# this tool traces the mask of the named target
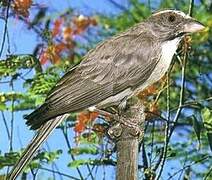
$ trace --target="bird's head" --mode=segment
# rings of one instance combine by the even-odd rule
[[[187,34],[200,31],[204,29],[204,25],[188,15],[180,11],[174,10],[162,10],[164,11],[159,11],[155,13],[147,19],[148,24],[151,26],[152,33],[156,36],[163,41],[171,40],[176,38],[178,37],[182,37],[186,34]]]

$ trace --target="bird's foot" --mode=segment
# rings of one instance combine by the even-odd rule
[[[120,117],[119,122],[125,126],[126,127],[130,128],[131,129],[131,133],[134,135],[139,135],[139,134],[141,130],[140,131],[140,126],[135,122],[133,122],[129,120],[127,120],[127,118],[121,118]]]
[[[115,108],[110,108],[110,112],[105,110],[94,108],[91,109],[90,107],[88,110],[90,112],[95,112],[99,114],[99,117],[103,117],[105,121],[109,122],[110,123],[114,121],[118,121],[116,120],[120,118],[119,117],[118,113]]]
[[[108,132],[109,135],[112,139],[117,138],[122,135],[122,130],[125,128],[129,129],[128,133],[134,136],[140,136],[138,135],[142,134],[141,127],[138,123],[138,121],[132,121],[132,119],[128,117],[128,114],[124,113],[124,111],[126,108],[126,105],[125,105],[121,107],[125,107],[125,108],[124,108],[120,110],[120,108],[115,108],[111,107],[108,111],[95,108],[89,109],[90,112],[97,112],[99,115],[99,117],[103,117],[105,121],[107,121],[110,125]]]
[[[140,126],[137,124],[132,124],[131,122],[127,121],[119,121],[121,122],[117,122],[112,125],[108,130],[108,134],[111,139],[114,139],[119,140],[124,132],[128,134],[127,136],[128,138],[133,137],[138,137],[140,140],[140,138],[143,133],[141,126]]]

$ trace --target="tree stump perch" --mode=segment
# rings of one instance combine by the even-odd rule
[[[143,138],[144,132],[144,122],[145,120],[144,107],[141,103],[137,102],[137,103],[133,105],[128,107],[119,117],[119,121],[116,121],[116,122],[113,126],[109,128],[108,133],[111,138],[116,142],[117,150],[117,163],[116,176],[116,180],[137,180],[138,178],[138,152],[139,142],[141,142]]]

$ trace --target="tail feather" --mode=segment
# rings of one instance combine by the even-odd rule
[[[10,173],[7,178],[7,180],[15,180],[25,167],[30,161],[33,158],[34,154],[39,148],[42,144],[49,136],[56,127],[64,120],[69,116],[69,114],[65,114],[63,115],[58,117],[47,122],[42,126],[34,137],[31,142],[26,148],[21,157],[18,161],[13,167]]]
[[[27,119],[26,123],[29,127],[30,125],[30,129],[34,130],[38,129],[45,123],[49,120],[55,117],[56,116],[53,116],[50,112],[50,110],[48,104],[44,103],[43,105],[38,108],[30,114],[24,117],[26,119]]]

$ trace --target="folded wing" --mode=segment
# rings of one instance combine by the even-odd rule
[[[50,119],[62,114],[81,110],[97,104],[102,101],[123,91],[128,88],[136,88],[140,84],[147,80],[157,63],[158,55],[154,51],[159,48],[156,42],[153,42],[152,37],[148,38],[144,32],[139,34],[133,34],[129,35],[123,34],[106,41],[99,45],[88,53],[80,65],[66,73],[63,77],[52,90],[48,96],[44,104],[36,110],[26,117],[27,123],[33,129],[39,128],[42,124]],[[146,41],[142,41],[142,36],[145,36]],[[151,48],[153,51],[148,50]]]

